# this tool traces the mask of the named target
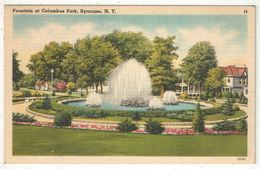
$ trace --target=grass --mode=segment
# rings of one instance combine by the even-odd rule
[[[81,130],[50,128],[16,125],[13,126],[13,155],[32,155],[53,156],[57,155],[88,156],[247,156],[247,135],[208,135],[186,136],[176,136],[154,135],[135,134],[98,131]]]
[[[210,115],[205,116],[205,120],[208,121],[222,120],[226,118],[227,119],[229,119],[241,117],[246,115],[246,114],[245,112],[240,110],[241,111],[236,111],[233,115],[229,116],[231,115],[225,115],[222,113],[221,113]]]

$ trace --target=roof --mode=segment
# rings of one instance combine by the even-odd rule
[[[245,74],[243,73],[246,72],[247,72],[247,67],[237,67],[233,65],[229,65],[231,66],[223,67],[219,67],[223,69],[227,76],[234,76],[239,77]]]

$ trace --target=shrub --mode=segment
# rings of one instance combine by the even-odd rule
[[[224,104],[223,107],[222,113],[226,115],[230,115],[230,116],[234,114],[235,112],[233,110],[233,102],[232,104],[229,98]]]
[[[27,114],[15,113],[13,111],[12,116],[12,121],[17,122],[32,122],[37,121],[33,118],[35,117]]]
[[[52,90],[52,96],[55,96],[56,94],[55,90]]]
[[[238,106],[237,105],[233,105],[233,109],[232,107],[233,111],[239,111],[240,110]]]
[[[69,112],[64,111],[66,112],[61,112],[57,113],[54,119],[54,124],[57,126],[70,126],[72,122],[72,114]]]
[[[51,107],[51,101],[49,97],[50,96],[46,94],[44,99],[43,102],[43,108],[46,109],[50,109]]]
[[[44,107],[44,101],[43,100],[39,100],[37,101],[32,104],[32,108],[37,108],[35,109],[39,108],[37,109],[43,109]]]
[[[216,124],[213,128],[213,130],[220,131],[234,131],[236,130],[235,123],[234,121],[227,121],[225,118],[224,121],[217,123]]]
[[[33,94],[29,91],[26,91],[26,90],[22,92],[22,96],[25,97],[31,97],[32,95]]]
[[[242,119],[237,122],[235,127],[237,131],[243,132],[247,132],[247,123],[246,119],[242,118],[244,119]]]
[[[139,112],[134,112],[132,118],[134,121],[140,121],[141,120],[141,116],[140,116]]]
[[[177,119],[183,121],[192,121],[192,120],[194,113],[192,112],[183,112],[179,113],[177,112],[173,112],[175,113],[168,114],[167,117],[171,119]]]
[[[68,89],[67,92],[70,96],[72,94],[72,90]]]
[[[205,124],[204,117],[202,112],[200,108],[200,104],[198,102],[197,106],[193,120],[192,126],[194,131],[197,132],[202,133],[200,132],[204,132]]]
[[[188,99],[189,97],[187,93],[185,92],[181,94],[180,97],[182,99]]]
[[[13,90],[19,90],[19,88],[20,88],[18,83],[13,82]]]
[[[145,127],[145,131],[151,134],[162,134],[160,133],[164,132],[165,129],[159,121],[155,121],[151,119],[150,118],[147,122],[146,120]]]
[[[133,131],[138,129],[137,125],[134,123],[132,123],[132,121],[128,119],[124,120],[122,120],[118,125],[117,129],[122,132],[128,132]]]

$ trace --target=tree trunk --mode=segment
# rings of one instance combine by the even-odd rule
[[[86,89],[86,95],[88,95],[88,86]]]
[[[98,93],[98,86],[99,86],[97,82],[95,85],[96,89],[96,93]]]
[[[101,94],[103,94],[103,84],[101,83],[100,82]]]
[[[164,92],[164,86],[162,84],[161,88],[161,92],[160,95],[163,96]]]

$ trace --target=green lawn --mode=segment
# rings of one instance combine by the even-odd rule
[[[97,131],[65,129],[50,128],[15,125],[13,127],[13,154],[16,155],[75,155],[106,156],[185,156],[246,156],[247,152],[247,135],[215,135],[179,136],[147,135],[141,134],[121,133]]]
[[[233,115],[229,116],[231,115],[225,115],[222,113],[221,113],[210,115],[205,116],[205,120],[208,121],[222,120],[226,118],[227,119],[229,119],[241,117],[246,115],[247,114],[243,111],[236,111]]]

